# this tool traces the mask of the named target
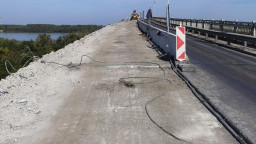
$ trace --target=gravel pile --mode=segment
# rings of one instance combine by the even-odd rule
[[[112,26],[108,26],[91,34],[71,44],[70,44],[56,52],[45,55],[42,58],[26,67],[21,69],[17,72],[0,81],[0,143],[15,143],[32,132],[39,131],[42,126],[54,116],[58,108],[65,99],[72,91],[73,88],[80,83],[81,72],[76,69],[71,69],[64,66],[54,64],[44,63],[41,61],[54,62],[62,64],[79,63],[81,55],[86,54],[90,55],[93,51],[92,43],[96,38],[99,39],[103,34],[112,29]],[[85,58],[83,62],[87,62],[90,60]]]

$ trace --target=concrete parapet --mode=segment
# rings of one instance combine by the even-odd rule
[[[172,33],[162,30],[163,29],[159,26],[152,23],[152,25],[148,25],[148,24],[144,22],[139,20],[138,23],[138,25],[141,31],[147,35],[149,38],[150,36],[151,41],[160,48],[168,55],[175,60],[176,60],[176,35]],[[186,62],[190,61],[189,60],[188,56],[186,54]]]
[[[171,56],[174,57],[176,56],[176,35],[168,32],[164,31],[158,27],[156,26],[151,25],[151,26],[144,22],[140,21],[138,21],[138,25],[141,31],[142,31],[150,37],[152,42],[154,43],[162,49],[166,54]]]

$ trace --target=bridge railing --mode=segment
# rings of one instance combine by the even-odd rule
[[[187,26],[195,28],[199,28],[209,30],[214,30],[223,32],[238,33],[236,34],[250,35],[256,37],[256,22],[242,22],[234,21],[218,20],[214,20],[196,19],[187,19],[171,18],[170,21],[171,24],[175,24],[179,25],[182,24],[183,26]],[[162,20],[166,18],[156,17],[153,19],[158,20]]]
[[[236,44],[241,45],[246,49],[248,45],[249,46],[253,48],[256,48],[256,36],[252,36],[256,33],[255,31],[256,23],[238,22],[224,21],[220,21],[214,20],[216,21],[206,20],[200,20],[184,19],[180,19],[172,18],[170,21],[171,29],[175,30],[174,28],[177,26],[181,25],[186,27],[187,32],[191,32],[193,34],[198,34],[198,37],[204,38],[205,39],[214,38],[216,43],[220,40],[222,40],[227,41],[227,45],[232,43]],[[158,17],[154,17],[153,20],[154,23],[160,25],[164,27],[166,26],[166,19],[164,18]],[[251,35],[246,35],[247,32],[247,34],[251,33]],[[236,32],[230,30],[235,30],[236,28]],[[204,36],[206,37],[201,37]]]

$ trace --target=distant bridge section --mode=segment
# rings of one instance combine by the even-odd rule
[[[170,26],[173,31],[175,27],[181,25],[186,27],[187,32],[190,32],[192,35],[197,34],[199,35],[197,36],[206,39],[210,38],[214,38],[216,43],[220,40],[222,40],[226,41],[229,45],[232,43],[244,46],[244,48],[248,48],[246,47],[249,46],[253,48],[256,48],[256,23],[254,22],[241,22],[235,21],[213,20],[205,20],[189,19],[185,19],[171,18],[170,21]],[[166,18],[160,17],[153,17],[153,22],[159,25],[166,26]]]

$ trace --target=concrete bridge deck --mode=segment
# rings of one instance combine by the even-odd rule
[[[232,136],[217,120],[199,101],[193,94],[183,81],[171,70],[169,62],[163,59],[161,54],[151,48],[145,37],[141,33],[138,28],[135,21],[130,22],[123,22],[108,26],[97,32],[87,37],[67,46],[63,49],[53,53],[44,56],[41,60],[31,63],[28,67],[21,69],[16,73],[7,77],[7,79],[0,81],[0,91],[8,92],[0,96],[0,143],[49,144],[54,144],[86,143],[91,144],[106,143],[110,144],[117,143],[137,144],[140,143],[150,144],[163,143],[169,144],[192,143],[200,144],[233,143],[238,143]],[[83,57],[82,65],[74,68],[67,68],[61,64],[65,64],[79,62],[82,55],[87,55],[91,57]]]
[[[169,62],[158,59],[161,55],[154,50],[149,48],[150,44],[146,40],[138,29],[135,22],[123,22],[113,25],[108,33],[101,33],[99,37],[95,37],[89,48],[95,50],[89,54],[94,59],[102,62],[96,62],[88,58],[85,64],[78,68],[73,69],[82,73],[81,83],[75,87],[70,95],[66,98],[45,127],[35,133],[24,138],[21,143],[35,143],[40,144],[51,143],[86,143],[90,144],[103,143],[125,143],[134,144],[143,143],[147,144],[164,143],[195,143],[200,144],[209,143],[238,143],[221,124],[217,120],[195,97],[185,84],[169,67]],[[158,63],[163,69],[159,68]],[[83,46],[86,47],[86,42]]]

